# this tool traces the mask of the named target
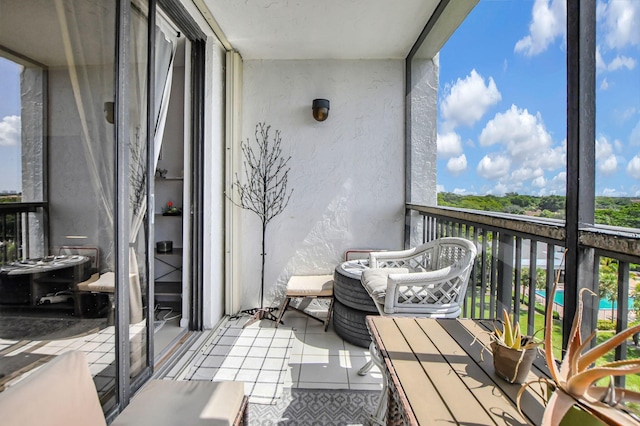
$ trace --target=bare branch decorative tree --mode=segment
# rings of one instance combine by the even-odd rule
[[[280,130],[276,130],[272,140],[269,137],[271,126],[264,123],[257,123],[255,130],[255,139],[257,143],[257,149],[251,146],[248,139],[242,146],[245,183],[241,183],[237,172],[234,185],[237,189],[240,199],[239,203],[234,203],[245,209],[252,211],[262,220],[262,251],[260,307],[245,312],[256,315],[256,319],[268,318],[276,320],[270,312],[272,308],[265,309],[263,306],[265,265],[265,236],[268,223],[285,209],[289,202],[293,190],[287,191],[289,169],[287,165],[291,157],[286,158],[282,155]]]

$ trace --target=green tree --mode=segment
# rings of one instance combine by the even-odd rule
[[[541,197],[538,206],[541,210],[548,210],[552,212],[557,212],[561,210],[564,210],[565,206],[565,197],[561,196],[554,195],[550,196]]]
[[[605,299],[611,302],[612,320],[614,317],[614,304],[617,300],[618,296],[617,286],[618,288],[618,276],[617,278],[618,265],[617,261],[609,258],[601,258],[599,276],[599,296],[601,299]]]

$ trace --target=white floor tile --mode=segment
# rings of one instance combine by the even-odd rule
[[[269,348],[263,347],[252,347],[248,353],[248,356],[252,357],[261,358],[266,358],[269,350]]]
[[[224,356],[220,356],[213,355],[209,356],[204,356],[200,364],[203,367],[215,368],[219,368],[225,360],[227,358]]]
[[[265,358],[263,363],[262,364],[261,368],[264,370],[278,370],[278,371],[282,370],[282,367],[285,360],[284,359],[276,358]],[[247,358],[248,361],[251,358]]]
[[[293,387],[303,389],[349,389],[349,385],[346,383],[342,383],[320,382],[302,382],[302,381]]]
[[[360,384],[356,384],[350,383],[349,385],[349,389],[356,390],[362,390],[381,391],[382,389],[382,385],[381,383],[377,384],[365,384],[367,383]]]
[[[303,363],[301,364],[301,368],[299,382],[316,383],[321,383],[325,382],[332,383],[339,383],[348,384],[348,379],[346,370],[340,366],[340,361],[339,356],[331,356],[327,357],[323,356],[307,356],[303,355]],[[317,362],[313,362],[315,357],[317,358]]]
[[[220,367],[222,369],[226,368],[233,369],[238,369],[242,367],[245,359],[246,358],[242,357],[229,356],[225,358]]]
[[[238,343],[237,341],[241,338],[240,337],[232,336],[228,336],[224,335],[226,336],[221,336],[216,343],[218,345],[226,345],[231,346]]]
[[[267,357],[284,358],[287,356],[288,349],[286,348],[269,348],[267,352]]]
[[[234,346],[229,350],[228,355],[229,356],[237,356],[242,357],[247,356],[249,352],[251,349],[250,347],[242,346]]]
[[[190,380],[211,381],[212,381],[214,377],[218,370],[217,368],[202,368],[202,367],[197,369],[191,377]]]
[[[252,347],[271,347],[271,345],[273,338],[271,337],[257,337],[254,341],[252,345]],[[283,346],[287,348],[288,345]]]
[[[262,370],[259,373],[257,382],[262,383],[275,383],[279,382],[281,372],[279,371]]]
[[[304,342],[300,340],[296,339],[293,342],[292,350],[292,354],[302,354],[303,352]]]
[[[257,381],[260,372],[259,370],[241,369],[236,375],[234,380],[237,381],[245,382],[249,382],[253,383]]]
[[[234,344],[238,346],[250,346],[254,343],[255,337],[249,336],[240,336],[238,337],[237,337],[235,342]]]
[[[225,368],[221,368],[219,369],[218,369],[213,377],[214,382],[215,381],[231,381],[235,380],[237,373],[238,375],[239,369]]]
[[[253,357],[248,357],[244,358],[242,365],[241,364],[242,369],[246,369],[259,370],[265,367],[264,366],[264,365],[268,359],[269,358],[255,357],[251,356]]]

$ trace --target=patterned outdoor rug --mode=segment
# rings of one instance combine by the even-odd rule
[[[369,425],[369,416],[375,409],[381,391],[308,389],[285,388],[281,397],[274,405],[265,405],[249,404],[249,425]]]
[[[259,322],[243,328],[230,322],[225,326],[208,347],[204,348],[200,354],[196,357],[184,376],[178,379],[186,380],[225,381],[225,380],[240,381],[245,382],[245,391],[251,403],[272,404],[278,400],[282,392],[287,371],[294,338],[292,329],[287,327],[260,327]]]

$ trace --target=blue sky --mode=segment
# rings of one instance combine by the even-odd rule
[[[440,77],[438,129],[438,190],[463,194],[502,194],[509,192],[537,195],[564,194],[566,185],[566,3],[562,0],[509,1],[481,0],[440,52]],[[596,195],[640,196],[640,0],[610,0],[597,2],[596,149]]]
[[[20,183],[21,178],[20,141],[20,96],[19,89],[20,85],[19,80],[20,66],[10,61],[0,58],[0,192],[4,191],[17,190],[22,187]]]

